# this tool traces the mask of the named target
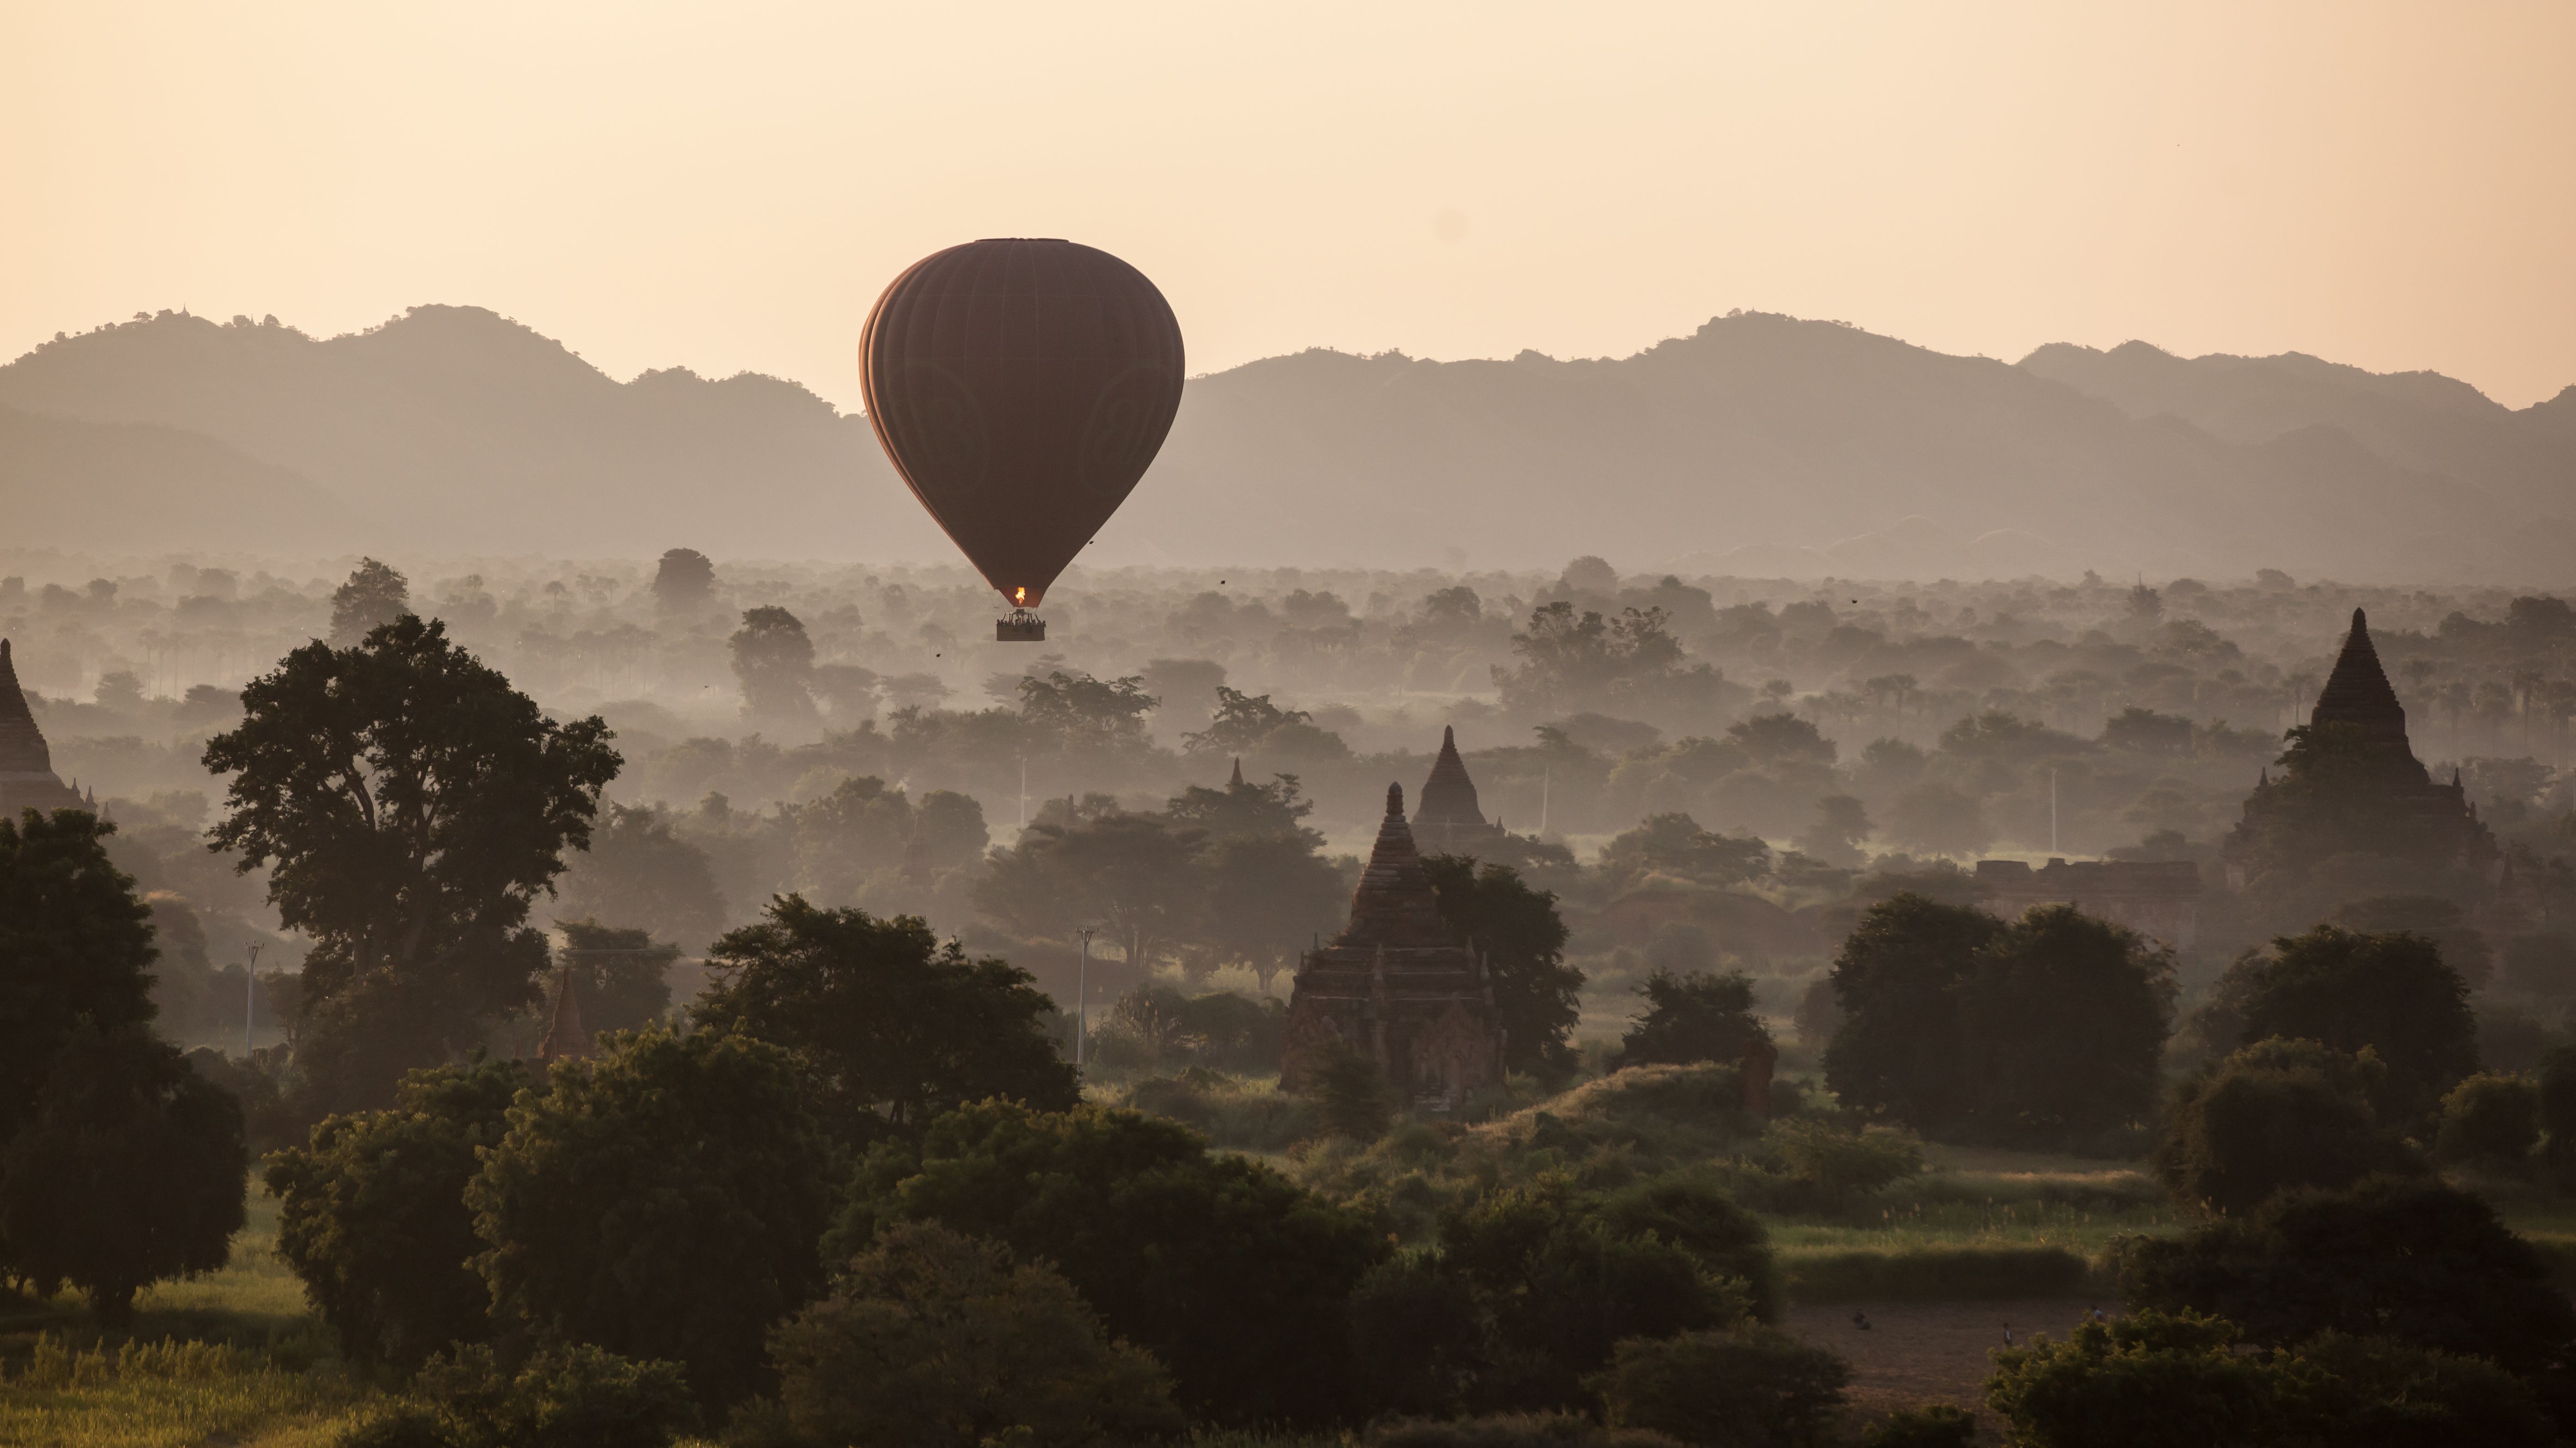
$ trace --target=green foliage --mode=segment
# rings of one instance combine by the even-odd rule
[[[1640,1338],[1621,1342],[1598,1385],[1610,1425],[1659,1431],[1686,1443],[1725,1448],[1754,1444],[1786,1445],[1813,1440],[1823,1432],[1842,1405],[1852,1369],[1840,1357],[1773,1327],[1739,1326],[1730,1330],[1690,1332],[1664,1339]]]
[[[1766,1128],[1762,1145],[1765,1155],[1776,1157],[1791,1178],[1814,1188],[1829,1203],[1877,1192],[1895,1182],[1922,1174],[1925,1165],[1920,1143],[1907,1132],[1863,1124],[1841,1115],[1803,1114],[1779,1119]]]
[[[1507,1030],[1506,1069],[1560,1082],[1572,1074],[1576,1065],[1569,1038],[1580,1017],[1584,973],[1563,960],[1569,934],[1559,915],[1555,893],[1530,887],[1515,869],[1465,856],[1433,855],[1423,861],[1438,896],[1443,921],[1460,940],[1484,959],[1496,1006]]]
[[[1207,894],[1201,933],[1208,963],[1233,960],[1251,969],[1266,993],[1278,975],[1291,967],[1313,937],[1338,928],[1347,906],[1347,887],[1338,868],[1319,853],[1309,831],[1299,831],[1261,835],[1221,834],[1206,841],[1199,860]]]
[[[1148,981],[1122,996],[1103,1022],[1096,1018],[1087,1071],[1095,1075],[1136,1067],[1273,1074],[1279,1070],[1285,1033],[1286,1005],[1274,998],[1255,999],[1224,990],[1191,996],[1161,981]]]
[[[2350,1054],[2370,1047],[2389,1068],[2388,1115],[2393,1126],[2430,1118],[2444,1094],[2477,1068],[2475,1020],[2467,1005],[2467,986],[2430,941],[2411,934],[2360,934],[2321,924],[2303,935],[2275,939],[2271,958],[2256,965],[2244,1002],[2247,1041],[2273,1036],[2317,1041]]]
[[[2044,906],[2007,925],[1971,907],[1946,905],[1907,891],[1871,907],[1837,959],[1832,980],[1847,1017],[1826,1051],[1827,1082],[1847,1105],[1888,1114],[1936,1137],[2064,1147],[2087,1147],[2152,1112],[2172,1000],[2170,961],[2131,931],[2064,906]]]
[[[1202,932],[1207,901],[1198,858],[1206,836],[1195,827],[1176,826],[1156,816],[1110,813],[1078,823],[1035,822],[1007,852],[997,852],[975,892],[977,908],[1025,937],[1056,939],[1083,922],[1101,921],[1108,942],[1121,947],[1129,965],[1141,972]]]
[[[1612,1070],[1635,1065],[1685,1065],[1700,1062],[1737,1062],[1751,1050],[1770,1043],[1769,1032],[1755,1013],[1751,979],[1743,973],[1678,975],[1657,968],[1638,991],[1647,1003],[1646,1012],[1635,1018],[1612,1062]]]
[[[402,573],[371,557],[365,559],[332,594],[329,638],[332,646],[346,648],[357,644],[375,629],[391,623],[409,611],[408,581]]]
[[[1006,1243],[1020,1259],[1052,1261],[1099,1312],[1109,1331],[1146,1349],[1172,1370],[1178,1398],[1193,1416],[1227,1422],[1315,1422],[1346,1412],[1352,1374],[1345,1306],[1352,1287],[1386,1249],[1363,1219],[1301,1190],[1267,1167],[1239,1157],[1208,1155],[1202,1137],[1176,1124],[1094,1107],[1053,1115],[1002,1101],[972,1104],[934,1122],[917,1147],[889,1141],[874,1149],[853,1180],[848,1208],[825,1250],[853,1256],[898,1221],[936,1221],[960,1232]]]
[[[1980,949],[2003,931],[2003,922],[1979,909],[1941,903],[1909,889],[1868,908],[1838,955],[1830,977],[1845,1017],[1824,1057],[1828,1084],[1846,1106],[1885,1113],[1926,1131],[1961,1119],[1969,1109],[1972,1086],[1958,1064],[1965,1048],[1958,996]]]
[[[818,1115],[842,1141],[863,1145],[890,1127],[909,1132],[963,1102],[999,1096],[1050,1109],[1070,1107],[1079,1097],[1073,1068],[1059,1057],[1043,1023],[1055,1008],[1026,973],[997,958],[969,959],[953,939],[943,945],[919,917],[876,918],[856,909],[823,910],[794,895],[773,899],[762,922],[728,933],[709,952],[716,977],[691,1012],[704,1028],[735,1031],[783,1046],[797,1055],[811,1073]]]
[[[1635,1239],[1651,1236],[1684,1249],[1711,1279],[1733,1279],[1744,1286],[1749,1314],[1758,1322],[1775,1324],[1786,1303],[1767,1231],[1757,1217],[1705,1181],[1662,1175],[1606,1193],[1592,1210],[1601,1226],[1616,1237]]]
[[[2274,1196],[2250,1217],[2215,1221],[2177,1239],[2132,1241],[2121,1260],[2122,1288],[2133,1307],[2208,1312],[2242,1324],[2250,1340],[2269,1345],[2292,1345],[2330,1330],[2361,1336],[2383,1336],[2437,1351],[2485,1357],[2517,1372],[2533,1372],[2558,1359],[2576,1339],[2576,1311],[2551,1283],[2546,1266],[2531,1245],[2507,1230],[2484,1201],[2435,1182],[2374,1178],[2346,1192],[2297,1191]]]
[[[2143,1309],[2111,1323],[2082,1323],[2063,1343],[2042,1339],[2029,1346],[1997,1351],[1987,1401],[2013,1429],[2015,1442],[2035,1448],[2206,1448],[2220,1444],[2258,1448],[2285,1445],[2295,1412],[2278,1366],[2231,1352],[2237,1335],[2233,1324],[2185,1312],[2173,1316]]]
[[[2375,1173],[2421,1170],[2412,1150],[2380,1126],[2372,1099],[2385,1093],[2386,1070],[2369,1047],[2358,1058],[2311,1041],[2271,1039],[2247,1046],[2214,1069],[2178,1084],[2165,1113],[2150,1165],[2180,1204],[2241,1216],[2283,1190],[2306,1187],[2343,1188]]]
[[[2488,1361],[2425,1350],[2385,1338],[2362,1338],[2329,1331],[2295,1349],[2289,1369],[2325,1381],[2312,1398],[2323,1421],[2314,1441],[2366,1445],[2476,1444],[2483,1448],[2545,1448],[2562,1440],[2531,1386]]]
[[[838,1277],[831,1292],[770,1333],[784,1415],[793,1433],[816,1444],[865,1443],[877,1448],[969,1448],[995,1441],[1033,1448],[1107,1448],[1172,1438],[1182,1426],[1167,1376],[1148,1352],[1106,1337],[1095,1314],[1065,1277],[1042,1264],[1013,1265],[1009,1249],[927,1222],[890,1225]]]
[[[147,1021],[154,1015],[148,969],[157,956],[151,910],[138,896],[134,879],[111,863],[105,843],[117,826],[84,811],[61,810],[48,815],[29,809],[18,821],[0,817],[0,1143],[6,1142],[34,1106],[57,1054],[81,1021],[103,1031]]]
[[[2538,1088],[2529,1079],[2516,1075],[2482,1074],[2468,1077],[2443,1098],[2441,1122],[2435,1144],[2435,1156],[2444,1163],[2509,1171],[2521,1169],[2540,1138],[2540,1101]]]
[[[647,930],[604,926],[596,920],[558,921],[565,938],[565,962],[577,972],[583,1025],[595,1034],[633,1030],[664,1018],[671,1007],[667,971],[682,955],[677,946],[655,942]]]
[[[1318,1055],[1314,1069],[1314,1089],[1320,1123],[1328,1132],[1362,1143],[1373,1142],[1386,1133],[1398,1104],[1395,1091],[1374,1059],[1345,1043],[1338,1042]]]
[[[182,1055],[138,1023],[101,1030],[85,1023],[74,1028],[55,1053],[33,1108],[0,1152],[0,1233],[10,1270],[48,1292],[65,1281],[85,1291],[99,1319],[115,1327],[130,1322],[134,1293],[151,1281],[215,1270],[227,1262],[231,1237],[244,1223],[242,1188],[247,1165],[239,1103],[190,1069]]]
[[[394,1106],[378,1112],[330,1117],[313,1129],[308,1145],[279,1152],[267,1163],[266,1184],[280,1202],[277,1252],[303,1282],[312,1303],[336,1335],[344,1359],[409,1371],[451,1344],[483,1342],[491,1335],[489,1289],[468,1263],[483,1248],[463,1193],[480,1168],[479,1150],[499,1144],[514,1095],[528,1083],[516,1062],[489,1061],[413,1072],[398,1088]]]
[[[1434,1270],[1464,1278],[1475,1305],[1480,1357],[1462,1386],[1467,1406],[1482,1409],[1563,1408],[1583,1401],[1583,1377],[1609,1362],[1615,1344],[1630,1337],[1659,1338],[1738,1323],[1752,1313],[1752,1291],[1742,1279],[1713,1274],[1695,1252],[1650,1230],[1627,1235],[1602,1218],[1597,1199],[1558,1177],[1525,1187],[1500,1190],[1442,1213]]]
[[[1943,1403],[1916,1409],[1899,1410],[1872,1427],[1859,1438],[1856,1448],[1974,1448],[1976,1415]]]
[[[809,719],[816,713],[809,689],[815,650],[801,621],[783,606],[763,605],[743,612],[741,626],[728,640],[729,661],[742,691],[744,715],[754,719],[785,721]]]
[[[532,1003],[545,958],[542,938],[526,928],[532,902],[565,869],[564,851],[585,849],[601,791],[622,764],[599,718],[556,724],[502,676],[447,640],[443,624],[406,615],[375,629],[355,648],[310,643],[244,689],[244,722],[206,744],[204,767],[230,780],[227,815],[211,831],[212,842],[236,852],[241,872],[269,867],[268,897],[285,924],[314,938],[304,965],[298,1064],[325,1109],[384,1105],[405,1070],[442,1061],[474,1044],[485,1020]]]
[[[619,1039],[599,1059],[556,1065],[548,1092],[524,1096],[510,1111],[508,1133],[489,1152],[464,1198],[489,1249],[475,1263],[491,1287],[495,1318],[546,1339],[590,1343],[622,1355],[678,1361],[699,1397],[717,1405],[736,1401],[762,1386],[761,1333],[808,1298],[820,1275],[815,1245],[831,1212],[830,1148],[807,1108],[803,1077],[789,1053],[764,1042],[710,1029],[682,1037],[654,1027]]]
[[[656,806],[627,806],[607,802],[586,854],[575,865],[562,885],[564,915],[624,922],[654,937],[698,950],[721,929],[726,910],[708,851],[675,833],[669,812]]]
[[[680,1431],[694,1425],[697,1415],[679,1365],[661,1361],[630,1361],[586,1344],[543,1347],[514,1374],[505,1370],[488,1346],[466,1346],[426,1364],[415,1380],[413,1397],[342,1438],[340,1448],[662,1448]]]

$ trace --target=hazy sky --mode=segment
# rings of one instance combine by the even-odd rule
[[[1068,236],[1124,255],[1165,288],[1201,371],[1313,345],[1429,356],[1625,354],[1736,306],[1840,319],[1947,351],[2017,357],[2040,342],[2150,340],[2180,352],[2300,350],[2381,370],[2438,368],[2519,407],[2576,380],[2576,3],[2088,4],[1164,4],[166,4],[0,0],[0,356],[142,309],[276,316],[320,335],[367,326],[418,302],[484,304],[557,337],[621,378],[653,365],[780,373],[855,408],[854,342],[868,307],[896,270],[937,247],[986,235]]]

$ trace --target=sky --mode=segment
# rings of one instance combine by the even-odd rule
[[[136,4],[0,0],[0,357],[142,310],[276,317],[320,336],[368,327],[417,303],[481,304],[533,326],[619,377],[661,366],[788,376],[855,410],[855,339],[882,286],[918,256],[983,235],[1067,236],[1125,256],[1165,289],[1200,372],[1312,346],[1433,357],[1626,355],[1735,307],[1841,320],[1947,352],[2017,358],[2041,343],[2150,341],[2178,353],[2302,351],[2379,371],[2438,369],[2522,407],[2576,379],[2576,3],[1770,3],[820,4]]]

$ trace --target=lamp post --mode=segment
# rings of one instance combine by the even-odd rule
[[[1078,971],[1077,1030],[1077,1070],[1081,1070],[1084,1065],[1087,1039],[1087,972],[1088,950],[1095,931],[1093,927],[1080,927],[1077,932],[1081,940],[1081,953]]]

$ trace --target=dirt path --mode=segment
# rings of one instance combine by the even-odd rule
[[[2003,1345],[2003,1328],[2009,1323],[2016,1341],[2026,1342],[2034,1330],[2062,1339],[2093,1304],[2083,1299],[2050,1298],[1991,1301],[1856,1303],[1791,1307],[1785,1325],[1799,1337],[1842,1354],[1854,1367],[1851,1402],[1864,1420],[1874,1420],[1897,1408],[1944,1402],[1979,1413],[1981,1431],[1994,1428],[1983,1402],[1983,1383],[1991,1370],[1988,1351]],[[1862,1330],[1851,1320],[1856,1311],[1866,1316],[1870,1329]],[[2104,1302],[2104,1311],[2117,1311],[2117,1303]]]

